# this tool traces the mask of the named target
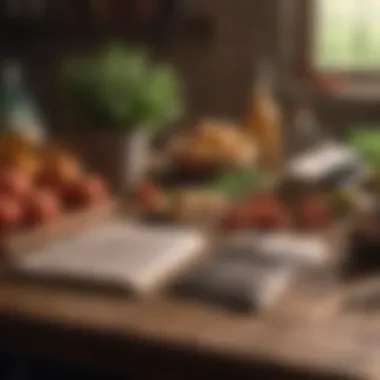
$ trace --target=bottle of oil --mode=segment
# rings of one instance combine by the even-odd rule
[[[33,97],[24,84],[21,66],[16,62],[8,62],[1,68],[0,75],[0,117],[1,131],[10,131],[20,133],[37,143],[42,143],[45,138],[46,131],[41,121],[40,116]]]
[[[282,119],[280,110],[274,97],[273,84],[274,86],[273,70],[270,64],[263,62],[259,66],[257,72],[257,77],[248,111],[248,116],[246,122],[246,126],[258,146],[259,164],[265,169],[272,172],[277,172],[282,165],[283,157],[281,125]]]

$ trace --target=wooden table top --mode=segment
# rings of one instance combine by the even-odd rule
[[[289,377],[303,379],[309,372],[328,376],[320,378],[363,378],[380,379],[380,367],[377,363],[380,355],[380,326],[378,315],[363,319],[341,314],[341,303],[345,287],[335,284],[331,292],[311,284],[299,283],[271,310],[260,314],[241,314],[195,303],[186,302],[163,294],[137,300],[120,295],[34,283],[12,277],[0,265],[0,347],[42,356],[114,371],[132,372],[145,375],[145,371],[166,372],[175,364],[187,373],[189,379],[200,378],[197,369],[212,368],[205,379],[230,373],[230,378],[237,379],[235,369],[242,369],[245,378],[251,378],[252,374],[267,376],[269,367],[274,379],[284,378],[283,371],[291,369],[300,373],[298,378],[291,371]],[[353,342],[351,331],[360,336],[363,325],[372,337],[374,331],[379,331],[378,345],[373,338],[371,349],[366,351]],[[346,375],[341,377],[327,377],[331,375]],[[148,365],[141,365],[143,359]],[[339,237],[335,242],[340,246]]]
[[[284,297],[273,310],[257,316],[231,312],[173,299],[168,296],[159,296],[137,301],[119,295],[97,294],[86,291],[77,291],[22,282],[3,275],[0,281],[0,328],[3,344],[30,353],[53,355],[60,359],[87,362],[91,367],[95,363],[101,367],[124,370],[124,365],[130,369],[131,360],[124,350],[131,342],[140,343],[140,352],[136,347],[132,347],[133,352],[145,353],[141,347],[174,350],[188,354],[195,353],[200,357],[205,356],[219,358],[246,365],[259,362],[262,358],[265,362],[318,372],[337,373],[342,371],[357,378],[380,378],[379,365],[375,363],[380,356],[380,350],[372,349],[369,353],[359,349],[349,341],[346,332],[359,325],[357,317],[340,315],[341,291],[337,285],[335,292],[316,293],[315,287],[299,286]],[[369,331],[380,330],[375,314],[371,319],[365,319],[365,327]]]

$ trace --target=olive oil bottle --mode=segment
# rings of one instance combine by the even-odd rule
[[[259,65],[257,72],[257,77],[251,97],[246,123],[246,127],[258,146],[259,164],[265,169],[275,173],[281,168],[283,159],[282,138],[281,128],[282,116],[274,96],[274,78],[272,66],[264,62]]]

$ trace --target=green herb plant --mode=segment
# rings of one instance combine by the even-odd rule
[[[61,77],[64,92],[77,116],[91,126],[124,131],[134,130],[138,128],[148,128],[155,129],[164,127],[182,110],[181,88],[179,78],[172,66],[163,64],[155,65],[150,63],[145,52],[130,48],[123,45],[114,44],[91,56],[71,58],[63,63]]]

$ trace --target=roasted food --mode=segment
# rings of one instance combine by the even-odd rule
[[[186,133],[180,135],[171,142],[170,150],[176,161],[184,165],[215,164],[237,164],[255,161],[256,147],[254,142],[240,127],[230,123],[213,121],[205,121],[194,127],[194,129]]]

